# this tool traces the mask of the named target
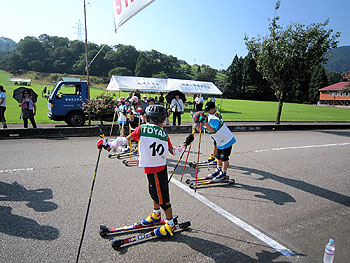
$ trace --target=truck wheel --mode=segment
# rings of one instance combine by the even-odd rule
[[[75,127],[84,125],[85,120],[85,116],[80,112],[73,112],[69,114],[66,121],[69,126],[71,126]]]

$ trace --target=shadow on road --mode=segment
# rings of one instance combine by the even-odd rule
[[[17,215],[12,213],[12,207],[8,206],[0,206],[0,213],[1,217],[0,226],[0,232],[4,233],[8,235],[41,240],[53,240],[58,238],[59,234],[59,229],[49,226],[41,225],[34,220],[23,216]],[[53,202],[47,201],[47,199],[52,199],[53,195],[52,190],[48,188],[29,190],[16,182],[11,184],[0,182],[0,201],[17,202],[25,202],[28,207],[33,209],[37,212],[49,212],[57,209],[58,205]]]
[[[319,132],[333,135],[348,137],[350,137],[350,131],[321,131]]]
[[[239,166],[229,166],[240,171],[246,174],[254,174],[262,177],[256,180],[261,180],[270,179],[284,184],[298,189],[303,191],[329,200],[346,206],[350,206],[350,197],[339,193],[337,193],[327,189],[310,184],[301,180],[293,179],[284,177],[264,171],[252,168],[245,167]]]

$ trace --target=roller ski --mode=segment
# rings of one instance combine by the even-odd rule
[[[109,234],[114,234],[122,232],[136,231],[137,230],[150,228],[155,227],[162,225],[163,225],[167,222],[165,220],[161,220],[157,222],[152,222],[147,225],[146,225],[141,222],[137,223],[127,226],[123,226],[111,228],[108,228],[108,227],[104,225],[100,225],[100,229],[99,233],[101,237],[104,237],[108,235]],[[174,215],[173,220],[177,220],[178,216],[176,215]]]
[[[118,153],[109,154],[108,157],[111,158],[115,158],[120,159],[124,157],[130,156],[130,147],[127,147],[127,148]],[[132,156],[137,154],[137,148],[135,147],[136,148],[131,148],[131,154]]]
[[[210,162],[208,161],[199,162],[198,165],[200,167],[204,167],[209,165],[210,166],[216,166],[217,164],[216,160]],[[187,164],[190,166],[188,167],[197,168],[197,163],[195,162],[191,162]]]
[[[137,149],[133,149],[131,152],[131,154],[130,154],[130,150],[127,151],[129,152],[124,152],[113,154],[109,154],[108,157],[113,159],[114,158],[120,159],[129,157],[131,155],[132,156],[136,156],[137,154]]]
[[[136,160],[123,160],[122,162],[125,166],[129,167],[133,166],[137,166],[138,165],[138,161]]]
[[[163,237],[171,235],[172,237],[173,233],[175,233],[186,229],[191,225],[190,221],[186,221],[181,223],[177,223],[177,220],[174,219],[174,226],[170,226],[167,224],[161,226],[154,230],[148,232],[144,234],[137,235],[123,239],[115,240],[112,242],[112,246],[115,250],[120,249],[122,245],[128,244],[141,241],[152,240],[156,238]],[[170,227],[171,229],[168,228]]]
[[[205,180],[199,181],[197,179],[197,187],[200,186],[210,185],[215,184],[235,184],[235,180],[234,179],[230,179],[227,175],[222,181],[216,181],[213,179],[209,180]],[[196,184],[195,181],[189,184],[189,186],[191,189],[195,189],[196,188]]]
[[[234,184],[235,182],[235,180],[234,179],[230,179],[228,175],[219,168],[212,173],[206,177],[200,178],[198,179],[197,177],[197,181],[193,179],[187,179],[186,182],[191,187],[189,188],[194,189],[197,187],[195,186],[214,184]]]

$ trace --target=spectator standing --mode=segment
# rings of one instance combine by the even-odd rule
[[[196,100],[195,98],[196,105],[196,109],[197,113],[198,111],[202,111],[203,110],[203,106],[204,98],[203,99],[202,94],[198,94]]]
[[[140,102],[141,98],[140,92],[137,88],[134,93],[134,97],[135,95],[139,100]]]
[[[125,100],[127,104],[130,103],[131,98],[132,100],[133,94],[132,92],[129,92],[129,95]]]
[[[178,124],[180,127],[181,123],[181,114],[185,113],[184,112],[184,104],[182,100],[179,96],[180,95],[176,95],[174,99],[171,102],[170,107],[173,113],[173,126],[176,126],[176,119],[178,119]]]
[[[24,124],[24,128],[28,128],[28,119],[30,120],[33,127],[33,128],[37,128],[37,126],[35,122],[34,117],[36,114],[36,103],[34,102],[33,101],[29,90],[24,90],[22,94],[23,96],[22,102],[20,104],[19,102],[19,107],[22,107],[21,112],[21,116],[23,119]]]
[[[142,104],[142,108],[144,112],[147,106],[148,106],[147,95],[144,94],[143,96],[143,100],[141,102]]]
[[[3,127],[3,129],[7,128],[7,125],[5,117],[6,105],[6,91],[2,85],[0,85],[0,117]]]
[[[159,100],[159,104],[164,106],[164,97],[162,91],[160,94]]]

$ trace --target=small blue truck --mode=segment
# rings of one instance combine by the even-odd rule
[[[54,87],[52,91],[48,91],[45,86],[42,95],[47,98],[48,104],[48,116],[51,120],[58,121],[64,121],[70,126],[80,126],[84,125],[86,117],[84,112],[82,108],[82,103],[87,101],[89,99],[87,85],[87,81],[59,81]]]

